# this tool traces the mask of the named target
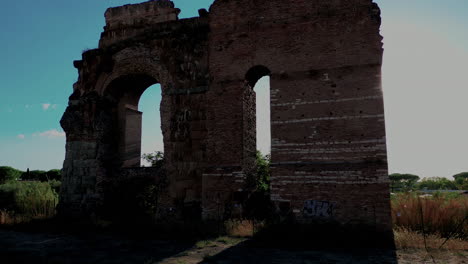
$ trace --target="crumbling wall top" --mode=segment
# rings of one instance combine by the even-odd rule
[[[178,14],[180,13],[180,9],[174,7],[174,3],[169,0],[152,0],[150,1],[137,4],[131,4],[107,9],[105,13],[106,25],[106,30],[136,26],[141,26],[164,22],[178,20]]]

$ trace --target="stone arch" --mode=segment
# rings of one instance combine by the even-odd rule
[[[265,66],[261,65],[257,65],[252,67],[246,72],[245,76],[245,80],[249,85],[252,89],[254,87],[258,80],[262,78],[262,77],[269,76],[271,75],[271,71]]]
[[[113,71],[109,73],[103,73],[99,76],[95,90],[102,96],[116,103],[117,124],[118,130],[117,138],[119,155],[122,167],[139,167],[141,155],[142,114],[137,107],[141,96],[147,88],[157,83],[161,84],[161,90],[163,98],[167,87],[171,87],[171,79],[170,75],[161,64],[147,56],[147,52],[145,49],[141,50],[126,49],[118,53],[113,56],[114,60]],[[170,126],[161,119],[161,125],[163,132],[163,142],[165,137],[164,128]],[[163,109],[165,100],[163,99],[159,107]],[[138,52],[135,57],[130,56],[135,52]]]
[[[162,89],[169,87],[171,87],[172,79],[169,73],[162,65],[150,60],[147,58],[141,57],[143,58],[125,58],[120,60],[115,63],[113,72],[107,73],[102,73],[98,79],[96,85],[96,90],[100,95],[104,95],[106,88],[115,80],[122,76],[129,75],[146,75],[151,77],[161,83]]]
[[[243,166],[247,172],[255,170],[256,164],[257,138],[257,118],[256,111],[257,107],[256,102],[256,93],[254,90],[256,83],[263,77],[272,75],[269,68],[263,65],[255,65],[246,71],[244,84],[248,87],[244,89],[243,104],[243,110],[244,114],[243,127],[243,141],[244,146],[243,155]]]
[[[121,161],[122,167],[140,167],[141,147],[142,125],[142,117],[143,113],[139,111],[138,105],[141,97],[145,90],[154,84],[158,83],[158,80],[146,74],[127,74],[119,77],[113,80],[105,89],[103,96],[112,102],[115,108],[111,111],[116,114],[117,139],[118,149],[118,155]]]

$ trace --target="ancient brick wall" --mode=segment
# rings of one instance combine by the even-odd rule
[[[166,206],[174,208],[186,202],[201,201],[201,177],[206,155],[206,112],[207,104],[204,93],[208,88],[207,37],[208,27],[207,18],[197,18],[177,20],[178,9],[174,9],[172,1],[152,1],[139,5],[132,5],[109,9],[106,13],[106,26],[102,36],[99,48],[85,52],[82,60],[76,61],[75,65],[79,71],[79,77],[68,107],[61,121],[63,127],[67,135],[67,154],[65,158],[60,209],[63,214],[85,215],[98,211],[110,190],[105,188],[122,176],[120,168],[139,165],[139,148],[140,130],[137,126],[139,119],[137,112],[139,98],[146,88],[160,82],[162,90],[162,99],[160,107],[165,157],[165,169],[169,183],[167,189]]]
[[[377,225],[383,229],[388,229],[390,225],[383,103],[381,86],[382,38],[379,33],[380,21],[380,12],[377,5],[367,0],[341,1],[259,1],[215,1],[210,10],[210,71],[213,80],[209,92],[221,91],[231,98],[241,97],[235,91],[242,88],[245,75],[252,66],[261,65],[271,70],[271,102],[272,164],[271,198],[278,204],[282,203],[300,221],[319,218],[337,221],[343,223],[368,223]],[[243,134],[236,134],[226,140],[219,138],[216,142],[228,149]],[[233,133],[226,125],[220,125],[215,128],[219,136]],[[227,113],[238,113],[242,107],[231,104],[222,106]],[[242,117],[233,114],[223,117],[233,125],[241,121]]]
[[[255,168],[255,94],[252,88],[261,76],[270,75],[272,152],[271,200],[285,213],[304,223],[317,220],[333,221],[345,224],[368,224],[382,230],[391,230],[383,102],[381,86],[382,38],[379,33],[380,23],[380,9],[370,0],[290,0],[216,0],[208,13],[201,11],[201,17],[178,20],[179,11],[171,1],[159,0],[109,9],[106,13],[106,27],[102,34],[99,48],[83,53],[83,60],[75,62],[79,75],[69,106],[61,121],[67,136],[67,153],[64,165],[64,183],[61,208],[92,208],[105,194],[104,186],[120,174],[127,157],[135,158],[135,141],[125,139],[138,133],[138,129],[128,130],[122,124],[129,119],[118,113],[137,110],[139,97],[149,85],[160,82],[162,89],[161,117],[168,183],[166,204],[177,211],[186,204],[200,204],[203,219],[225,219],[240,193],[250,192],[249,179]],[[130,157],[122,148],[131,150]]]

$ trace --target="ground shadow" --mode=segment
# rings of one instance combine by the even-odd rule
[[[336,249],[311,248],[307,249],[303,248],[294,249],[291,247],[263,247],[251,241],[247,241],[229,248],[214,256],[206,257],[202,263],[221,263],[225,264],[232,263],[258,264],[265,263],[289,263],[293,264],[318,263],[356,263],[364,264],[369,263],[390,264],[394,264],[398,263],[396,254],[394,250],[390,249],[365,248],[343,249],[336,248]]]
[[[329,263],[398,263],[397,256],[393,240],[393,234],[383,234],[362,226],[352,228],[331,224],[309,225],[276,225],[265,229],[256,234],[252,239],[242,242],[215,255],[204,259],[206,263]]]
[[[84,235],[27,233],[7,230],[0,230],[0,254],[2,263],[14,264],[19,263],[33,263],[37,264],[56,263],[66,264],[85,263],[98,263],[102,264],[125,263],[157,263],[162,259],[176,255],[192,247],[192,243],[185,241],[156,240],[141,238],[129,238],[115,235],[95,234],[82,234]]]

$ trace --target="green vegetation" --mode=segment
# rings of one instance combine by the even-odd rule
[[[18,180],[23,172],[14,168],[6,166],[1,166],[0,169],[0,184],[4,184],[9,182]]]
[[[419,182],[418,183],[418,189],[421,190],[426,190],[424,189],[431,190],[457,190],[458,188],[455,183],[454,181],[450,181],[449,179],[438,177],[434,177],[430,178],[424,178]]]
[[[60,181],[61,179],[62,174],[61,170],[57,169],[54,169],[47,171],[47,178],[49,181],[53,180]]]
[[[35,218],[45,218],[55,216],[55,208],[58,203],[58,195],[60,188],[61,170],[56,169],[47,171],[34,170],[25,172],[8,166],[0,166],[0,224],[8,224],[28,221]]]
[[[269,192],[270,188],[270,155],[264,155],[259,151],[257,150],[256,154],[257,176],[256,182],[257,190],[261,192]]]
[[[195,247],[199,249],[205,248],[208,247],[213,247],[211,246],[216,245],[212,242],[214,241],[206,240],[204,240],[196,242]]]
[[[164,153],[161,151],[156,151],[153,153],[146,153],[142,155],[142,158],[151,164],[152,167],[160,168],[163,167],[164,163]]]
[[[458,174],[457,174],[453,176],[455,180],[455,184],[459,187],[460,190],[468,190],[468,172],[463,172]]]
[[[0,186],[0,210],[8,213],[11,215],[20,215],[33,218],[38,217],[49,217],[55,215],[55,208],[58,202],[58,195],[49,182],[22,182],[18,181],[16,182],[11,182],[1,185]],[[56,187],[59,183],[55,182],[52,184]]]
[[[263,155],[261,152],[257,150],[256,155],[256,162],[257,170],[256,181],[255,183],[257,191],[264,192],[269,192],[270,184],[270,155]],[[156,151],[153,153],[145,153],[141,157],[152,165],[150,166],[159,168],[163,167],[164,161],[164,153],[161,151]]]
[[[60,181],[61,179],[61,170],[55,169],[47,171],[37,170],[35,170],[29,171],[29,168],[27,171],[21,174],[21,180],[36,181],[40,181],[44,182],[46,181],[55,180]]]
[[[420,179],[420,177],[416,175],[410,174],[401,174],[397,173],[391,174],[389,176],[391,183],[391,192],[403,192],[423,190],[468,190],[468,172],[463,172],[453,176],[454,180],[450,180],[446,178],[440,177],[433,177]]]
[[[405,174],[393,173],[395,174],[390,174],[389,176],[391,183],[391,192],[395,192],[397,190],[407,191],[414,190],[416,183],[420,178],[418,176],[411,174]]]

